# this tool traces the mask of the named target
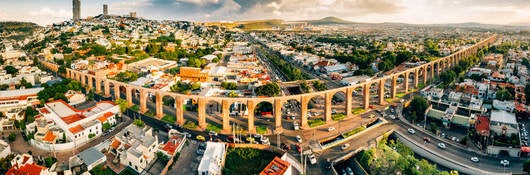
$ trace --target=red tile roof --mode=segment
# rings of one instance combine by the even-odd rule
[[[39,175],[41,172],[42,171],[46,169],[46,167],[40,166],[34,163],[32,164],[26,164],[20,167],[14,166],[9,169],[6,173],[6,175]]]
[[[48,131],[42,140],[44,141],[51,142],[55,141],[56,136],[52,133],[54,132]]]
[[[85,118],[86,118],[86,116],[79,114],[75,114],[65,117],[60,118],[67,124],[70,124],[76,122]]]
[[[475,127],[478,134],[485,136],[489,135],[490,125],[490,121],[488,117],[482,116],[478,116],[476,121],[475,123]]]
[[[172,155],[176,152],[175,151],[178,147],[182,138],[174,136],[175,137],[173,137],[167,141],[167,143],[163,146],[162,150],[166,151],[168,154]]]
[[[107,121],[107,119],[114,115],[112,112],[107,112],[105,113],[100,117],[97,119],[102,123],[103,123]]]
[[[116,149],[120,146],[121,142],[118,140],[114,139],[110,146],[112,148]]]
[[[260,173],[260,175],[283,175],[287,170],[290,165],[290,163],[281,159],[277,157],[275,157]]]
[[[84,128],[80,125],[76,125],[76,126],[69,128],[69,131],[73,133],[74,134],[79,132],[83,130]]]

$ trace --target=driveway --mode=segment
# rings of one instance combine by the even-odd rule
[[[190,144],[187,145],[181,150],[179,158],[169,170],[167,174],[191,175],[196,175],[197,173],[197,168],[200,162],[200,158],[202,158],[202,156],[197,155],[196,152],[198,145],[197,141],[193,140],[186,141]]]

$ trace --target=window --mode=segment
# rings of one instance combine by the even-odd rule
[[[129,160],[129,166],[132,166],[132,164]]]

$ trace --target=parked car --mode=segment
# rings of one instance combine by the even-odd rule
[[[410,127],[407,131],[411,134],[415,134],[415,130],[411,128]]]
[[[500,163],[502,166],[509,166],[509,161],[507,160],[501,160]]]
[[[299,130],[299,125],[297,121],[294,121],[293,124],[294,130]]]
[[[470,160],[476,163],[476,162],[480,162],[479,161],[478,157],[471,157]]]
[[[348,174],[349,175],[354,175],[354,174],[351,168],[349,166],[348,168],[347,166],[346,171]]]
[[[200,141],[205,141],[205,137],[200,135],[199,135],[195,137],[197,138],[196,139]]]
[[[315,156],[313,155],[315,154],[310,154],[309,157],[310,163],[313,165],[317,163],[317,160]]]
[[[296,135],[296,140],[301,143],[302,141],[302,139],[300,135]]]
[[[336,129],[333,127],[328,127],[328,132],[334,131]]]
[[[192,136],[190,133],[186,132],[182,133],[188,138],[191,138]]]
[[[258,140],[261,140],[262,136],[261,134],[255,134],[254,137],[255,138]]]
[[[443,143],[439,143],[437,144],[439,148],[444,149],[446,149],[446,145]]]
[[[205,151],[204,149],[197,149],[196,153],[199,155],[203,155]]]
[[[270,145],[269,138],[265,137],[262,137],[260,140],[262,144],[269,145]]]
[[[341,149],[343,150],[347,149],[350,145],[351,144],[345,144],[343,145],[342,145]]]
[[[214,131],[209,131],[208,134],[212,136],[217,136],[218,134]]]

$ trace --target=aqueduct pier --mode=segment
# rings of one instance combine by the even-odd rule
[[[96,93],[104,93],[105,97],[113,95],[114,99],[125,98],[130,106],[134,105],[133,100],[133,92],[139,93],[140,109],[142,113],[147,111],[147,102],[148,94],[155,95],[156,116],[159,120],[164,116],[163,103],[163,98],[169,97],[175,99],[176,123],[180,125],[184,124],[184,112],[183,105],[185,100],[192,100],[197,103],[198,123],[198,128],[205,129],[207,125],[206,120],[206,110],[208,102],[215,102],[221,105],[222,128],[224,133],[230,133],[231,129],[230,124],[229,108],[233,103],[245,104],[248,111],[248,133],[255,133],[256,129],[254,123],[255,117],[253,112],[257,105],[262,102],[268,102],[272,104],[273,108],[273,113],[275,133],[282,132],[282,107],[289,101],[294,100],[301,104],[301,111],[300,121],[302,129],[309,128],[307,121],[308,108],[308,104],[311,99],[318,96],[324,97],[325,101],[324,108],[324,120],[327,122],[332,121],[332,99],[335,94],[341,92],[345,94],[345,112],[348,118],[353,116],[352,110],[353,96],[354,91],[362,92],[362,99],[361,104],[364,109],[368,109],[370,105],[370,92],[372,85],[377,91],[376,103],[381,104],[385,104],[385,82],[390,81],[389,95],[388,98],[395,99],[397,93],[398,79],[404,80],[402,86],[405,93],[408,93],[411,87],[418,88],[420,83],[425,84],[429,80],[454,67],[461,59],[466,58],[476,53],[480,48],[487,47],[496,40],[497,35],[493,35],[471,46],[452,54],[436,60],[398,72],[354,85],[323,91],[303,94],[274,97],[257,97],[253,98],[247,97],[241,98],[219,97],[211,97],[195,95],[189,95],[157,90],[133,85],[101,77],[97,77],[88,73],[87,71],[80,71],[67,68],[65,77],[79,81],[90,90],[94,88]],[[57,72],[59,67],[57,64],[41,60],[40,62],[52,71]],[[120,91],[126,93],[125,97],[120,97]],[[413,80],[410,86],[409,79]]]

